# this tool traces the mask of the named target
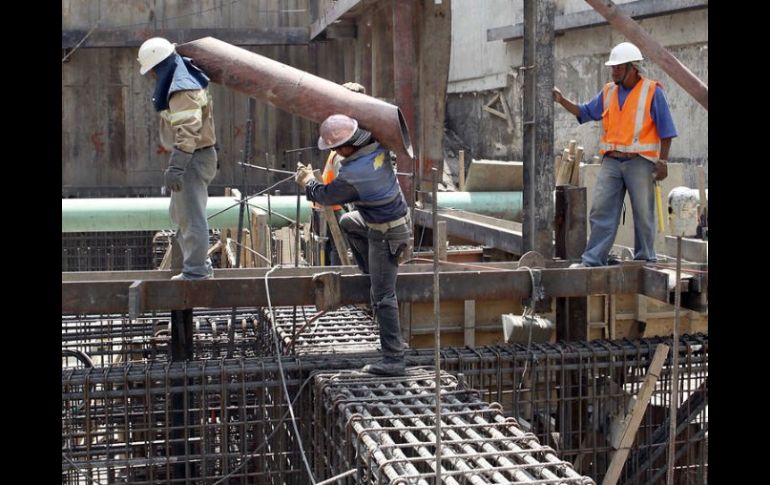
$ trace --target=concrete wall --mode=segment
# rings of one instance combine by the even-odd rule
[[[516,69],[521,65],[523,40],[486,42],[486,29],[515,24],[523,20],[522,1],[493,0],[482,2],[470,0],[453,0],[453,37],[449,95],[447,106],[447,126],[459,136],[474,158],[521,160],[521,78]],[[610,71],[604,64],[612,47],[626,39],[608,25],[569,31],[555,38],[555,83],[572,101],[587,102],[610,80]],[[640,20],[640,25],[708,85],[708,9],[703,9]],[[704,165],[707,173],[708,147],[708,113],[658,67],[648,61],[648,76],[663,84],[680,135],[672,142],[670,160],[691,165]],[[574,117],[556,105],[554,147],[557,152],[572,138],[585,147],[586,158],[598,153],[599,123],[579,125]],[[515,133],[508,133],[505,121],[481,109],[498,89],[502,89],[512,113]],[[576,0],[556,1],[557,15],[591,8],[585,2]],[[694,171],[686,168],[685,179],[691,187],[696,187]]]

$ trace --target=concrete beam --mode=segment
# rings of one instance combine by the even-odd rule
[[[618,5],[616,6],[633,19],[640,19],[670,14],[684,11],[708,8],[708,0],[639,0]],[[604,25],[608,25],[608,21],[594,9],[556,16],[554,29],[557,34],[562,34],[567,31]],[[487,42],[502,40],[507,42],[523,38],[524,32],[524,22],[487,30]]]

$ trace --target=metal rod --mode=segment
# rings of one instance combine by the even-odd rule
[[[433,247],[434,251],[433,266],[433,293],[434,327],[434,354],[435,376],[435,416],[436,424],[436,458],[437,466],[435,467],[436,477],[436,484],[441,484],[441,456],[442,450],[441,446],[442,442],[441,430],[440,375],[440,304],[439,281],[439,239],[437,207],[437,201],[438,171],[436,167],[431,168],[432,184],[432,209],[433,231]]]
[[[246,163],[242,162],[238,162],[239,165],[242,165],[251,168],[268,171],[267,172],[271,172],[280,173],[290,175],[295,175],[296,172],[289,171],[277,169],[272,169],[268,167],[265,167]]]
[[[678,367],[679,363],[679,327],[680,321],[681,287],[680,283],[681,273],[682,249],[682,236],[677,234],[677,248],[676,263],[674,315],[674,321],[672,341],[672,366],[671,389],[670,415],[669,428],[669,439],[667,467],[667,485],[673,485],[675,472],[675,445],[677,422],[678,400],[679,402],[678,391],[679,383],[678,381],[679,371]]]

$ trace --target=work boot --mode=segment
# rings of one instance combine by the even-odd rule
[[[366,364],[361,370],[364,372],[378,375],[389,376],[398,376],[405,375],[405,364],[403,360],[391,360],[393,361],[383,360],[372,364]]]
[[[587,266],[583,263],[581,262],[579,263],[574,263],[570,264],[569,268],[584,268]]]

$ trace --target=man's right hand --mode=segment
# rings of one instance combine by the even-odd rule
[[[314,179],[313,168],[309,165],[305,165],[298,161],[297,166],[297,171],[295,177],[295,181],[300,187],[304,188],[309,181]]]
[[[556,87],[554,87],[552,91],[553,92],[553,96],[554,102],[562,104],[561,103],[561,102],[563,98],[560,89]]]

